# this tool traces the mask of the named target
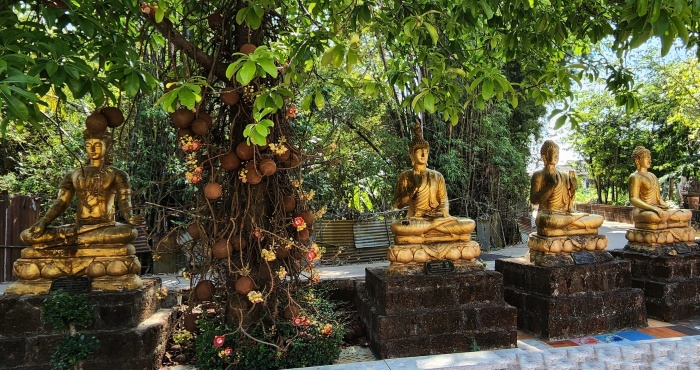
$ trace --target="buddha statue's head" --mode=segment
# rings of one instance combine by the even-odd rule
[[[644,168],[649,168],[651,165],[651,151],[642,146],[638,146],[633,150],[632,157],[634,162],[637,169]]]
[[[414,127],[414,137],[410,144],[409,151],[411,162],[413,166],[418,165],[427,165],[428,156],[430,147],[428,142],[423,138],[422,130],[420,121],[416,120]]]
[[[105,159],[108,153],[111,148],[112,142],[111,134],[107,131],[100,133],[93,133],[86,129],[83,133],[83,137],[87,154],[87,159],[88,163],[93,160],[101,160]]]
[[[554,141],[550,140],[546,140],[543,144],[540,150],[541,157],[545,165],[555,165],[558,163],[559,155],[559,147]]]

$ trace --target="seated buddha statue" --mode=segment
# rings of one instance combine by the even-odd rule
[[[599,229],[605,219],[600,215],[572,212],[577,182],[574,172],[565,173],[556,169],[559,157],[559,145],[548,139],[542,146],[540,152],[544,164],[544,168],[534,173],[531,180],[530,202],[539,206],[538,212],[535,221],[538,236],[596,235]]]
[[[83,134],[88,157],[86,164],[67,173],[61,181],[58,196],[44,216],[32,226],[21,233],[20,238],[24,243],[38,249],[67,246],[80,246],[85,247],[97,244],[128,244],[137,237],[137,231],[133,226],[141,224],[144,220],[143,216],[132,214],[130,179],[126,173],[105,163],[105,157],[112,139],[107,132],[95,134],[85,129]],[[76,224],[53,227],[48,225],[68,208],[74,196],[77,197]],[[120,211],[128,224],[117,223],[115,219],[115,197],[118,203]]]
[[[642,146],[637,146],[634,150],[632,155],[637,171],[633,173],[629,176],[629,199],[631,204],[635,207],[632,213],[633,220],[637,229],[648,229],[655,230],[682,227],[687,227],[689,221],[692,217],[691,211],[686,209],[672,209],[661,199],[659,183],[655,175],[647,170],[651,167],[651,152]]]
[[[408,206],[406,218],[392,222],[391,229],[395,236],[395,243],[400,244],[416,244],[437,242],[470,241],[470,233],[475,229],[475,223],[472,219],[449,216],[449,205],[444,177],[438,172],[427,168],[429,149],[429,143],[423,138],[419,121],[414,129],[415,135],[410,147],[410,156],[413,168],[399,174],[394,193],[393,204],[394,208],[402,208]]]

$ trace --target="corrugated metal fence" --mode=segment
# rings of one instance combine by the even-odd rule
[[[19,258],[21,250],[23,247],[19,239],[20,232],[29,227],[39,219],[39,211],[37,202],[33,198],[26,196],[10,195],[6,192],[0,192],[0,282],[15,280],[12,275],[12,266],[15,260]]]
[[[314,225],[316,243],[326,248],[323,262],[364,263],[386,259],[387,252],[393,237],[389,229],[391,220],[356,221],[352,220],[335,220],[331,221],[317,221]]]

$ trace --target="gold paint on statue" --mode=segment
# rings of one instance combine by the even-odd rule
[[[112,140],[108,133],[93,134],[86,130],[84,136],[88,160],[87,164],[69,172],[61,182],[58,197],[43,217],[31,227],[21,232],[20,239],[30,246],[22,250],[21,258],[15,262],[12,273],[20,279],[5,290],[7,294],[42,294],[47,292],[52,280],[64,276],[91,276],[94,290],[131,290],[140,288],[143,284],[138,276],[141,266],[135,255],[135,249],[130,243],[137,237],[135,226],[145,221],[142,216],[134,214],[132,210],[130,181],[126,173],[107,164],[105,158]],[[48,224],[65,212],[75,196],[77,201],[76,224],[53,227]],[[129,223],[125,224],[116,222],[115,199],[124,218]]]
[[[685,209],[671,209],[661,198],[659,182],[656,176],[647,170],[651,167],[651,152],[642,146],[637,146],[631,154],[637,170],[629,176],[629,201],[635,207],[631,214],[635,226],[627,231],[626,237],[629,241],[628,245],[631,249],[643,252],[650,252],[654,253],[657,248],[680,242],[689,243],[695,246],[695,230],[689,225],[692,217],[692,211]]]
[[[480,249],[477,243],[470,240],[470,233],[475,229],[475,222],[467,218],[450,216],[447,194],[444,177],[438,172],[427,168],[429,152],[429,143],[423,139],[420,122],[416,122],[414,129],[415,135],[410,147],[410,156],[413,168],[400,174],[395,188],[393,206],[397,208],[409,207],[406,218],[392,222],[391,230],[394,235],[395,244],[390,247],[388,258],[391,263],[387,273],[397,274],[414,272],[423,268],[423,263],[429,261],[447,259],[457,262],[456,265],[464,265],[463,262],[474,261],[480,254]]]

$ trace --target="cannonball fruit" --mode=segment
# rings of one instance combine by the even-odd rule
[[[227,239],[219,239],[212,247],[212,253],[215,258],[219,259],[223,259],[227,258],[230,254],[229,249],[229,244]]]
[[[194,222],[187,226],[187,231],[192,238],[195,239],[199,239],[201,236],[200,228],[198,224]]]
[[[237,155],[232,152],[228,152],[220,157],[221,168],[228,171],[236,170],[240,165],[240,160]]]
[[[211,200],[214,200],[219,198],[222,194],[222,187],[218,183],[214,182],[207,184],[204,189],[204,193],[207,198]]]
[[[190,127],[194,118],[194,113],[188,109],[184,108],[178,108],[172,115],[172,120],[175,126],[181,129],[186,129]]]
[[[86,118],[86,126],[87,130],[94,134],[99,134],[104,132],[108,126],[108,120],[103,114],[99,113],[93,113]]]
[[[242,295],[246,295],[251,292],[254,288],[255,284],[252,279],[248,276],[243,276],[236,281],[235,286],[236,292]]]
[[[224,104],[229,105],[235,105],[238,101],[240,97],[239,93],[235,90],[232,88],[226,88],[221,91],[220,96],[221,99]]]
[[[276,172],[277,168],[276,163],[271,159],[268,158],[261,160],[258,166],[259,172],[264,176],[270,176]]]
[[[231,248],[235,251],[239,251],[244,250],[247,246],[247,240],[242,238],[236,237],[231,240]]]
[[[240,143],[239,143],[236,148],[236,154],[241,160],[246,161],[252,159],[254,155],[254,147],[248,145],[245,141]]]
[[[195,118],[205,120],[210,126],[210,128],[213,123],[213,121],[210,115],[207,113],[203,111],[200,111]]]
[[[208,301],[212,299],[215,293],[215,287],[213,283],[209,280],[200,280],[196,285],[194,289],[195,298],[199,301]]]
[[[108,122],[108,127],[115,128],[123,124],[124,120],[124,116],[122,112],[118,108],[114,107],[106,107],[101,110],[102,114],[106,117]]]
[[[287,148],[287,149],[284,153],[280,154],[277,154],[278,159],[281,161],[288,161],[291,155],[291,150],[290,150],[288,145],[286,144],[281,144],[282,146]]]
[[[283,312],[285,319],[291,320],[299,316],[299,308],[294,305],[290,305],[285,308]]]
[[[288,257],[289,255],[289,250],[282,246],[278,246],[276,250],[276,257],[279,259],[284,259]]]
[[[187,331],[192,332],[196,332],[198,328],[196,321],[197,321],[199,317],[199,313],[187,313],[184,317],[184,327]]]
[[[240,51],[240,52],[247,55],[251,54],[255,51],[257,47],[255,45],[251,44],[248,43],[241,46]]]
[[[211,122],[201,118],[197,118],[192,122],[191,129],[195,135],[203,135],[207,133],[211,127]]]
[[[296,201],[294,197],[290,195],[286,195],[282,197],[283,208],[285,212],[293,212],[296,206]]]
[[[183,129],[181,128],[177,130],[178,137],[182,137],[189,136],[191,137],[195,135],[194,134],[191,129],[187,128]]]
[[[223,23],[224,19],[223,15],[219,13],[213,13],[208,16],[207,17],[208,26],[213,30],[220,28]]]
[[[310,233],[308,228],[305,228],[305,229],[298,231],[298,235],[299,241],[300,241],[304,242],[308,240],[310,236]]]
[[[300,213],[302,214],[298,215],[303,218],[308,227],[312,227],[311,226],[313,223],[315,218],[314,214],[311,210],[307,210]]]

